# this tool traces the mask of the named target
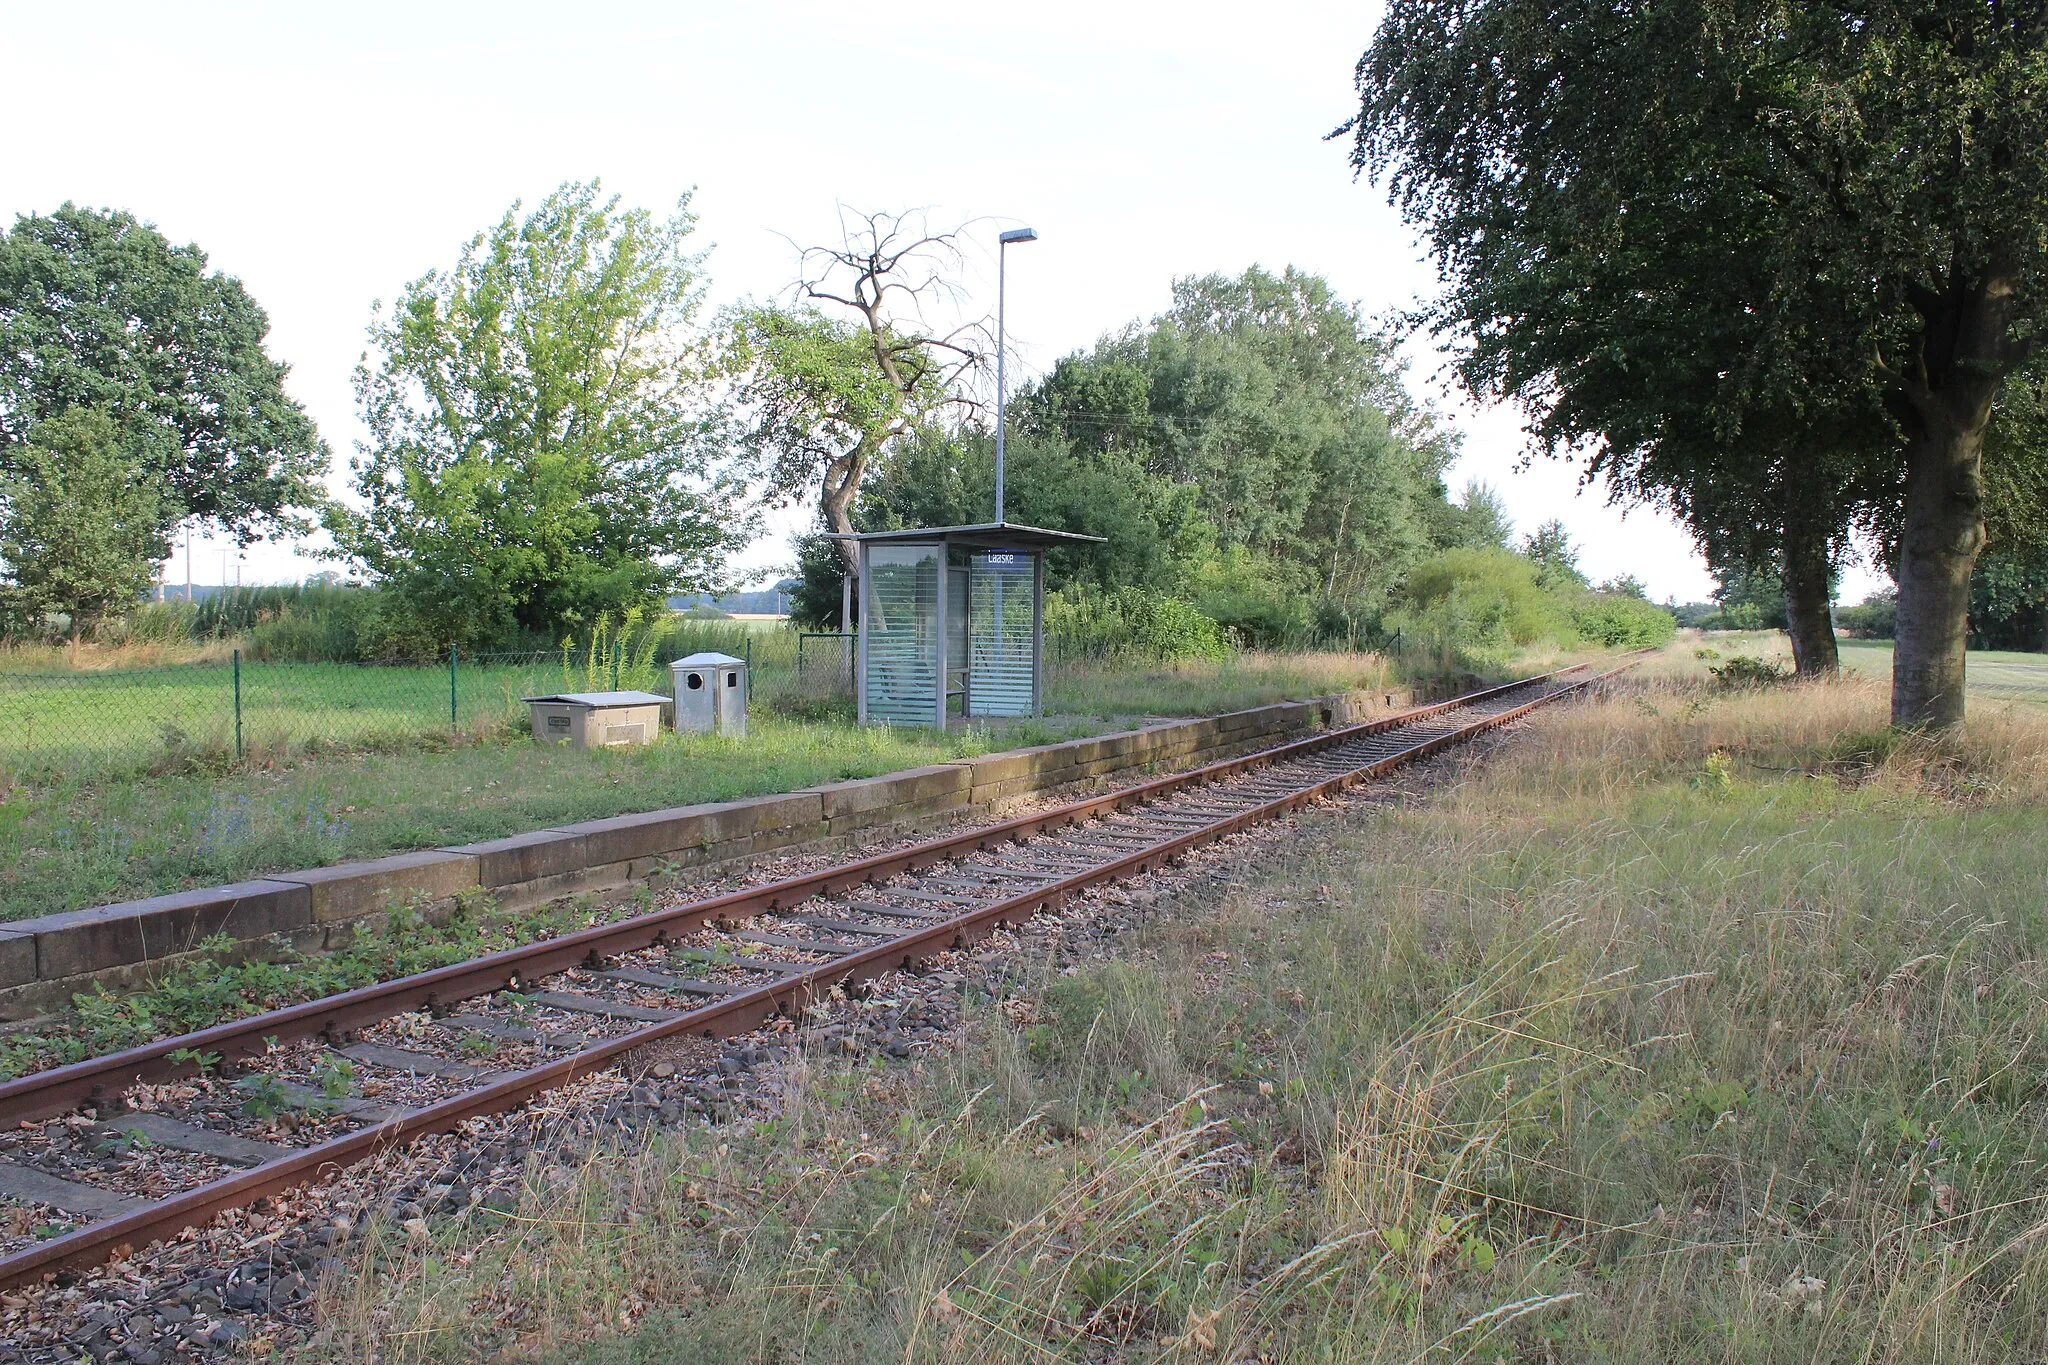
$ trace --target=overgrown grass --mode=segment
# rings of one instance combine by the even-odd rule
[[[1345,691],[1405,688],[1410,682],[1462,684],[1524,676],[1580,660],[1613,657],[1601,650],[1559,650],[1546,645],[1526,650],[1509,650],[1479,664],[1480,673],[1470,671],[1471,660],[1459,656],[1427,657],[1411,654],[1392,659],[1377,653],[1341,651],[1276,652],[1246,651],[1218,660],[1190,659],[1159,663],[1130,660],[1064,662],[1051,679],[1048,693],[1053,712],[1086,716],[1199,715]]]
[[[1064,661],[1051,675],[1048,691],[1049,708],[1056,713],[1092,716],[1161,715],[1194,716],[1356,689],[1384,688],[1401,675],[1395,666],[1379,654],[1346,652],[1294,653],[1249,651],[1214,660],[1197,658],[1159,662],[1134,659]]]
[[[2048,706],[2048,654],[1973,649],[1967,652],[1967,704],[1976,712],[2014,702]],[[1703,648],[1726,659],[1746,655],[1789,666],[1792,658],[1788,636],[1776,631],[1714,632],[1688,632],[1683,648]],[[1842,669],[1877,684],[1889,683],[1893,663],[1892,641],[1842,638],[1838,640]]]
[[[590,751],[540,747],[524,736],[398,751],[303,754],[274,768],[249,767],[65,780],[15,789],[0,799],[0,917],[9,919],[400,850],[498,837],[556,824],[637,811],[784,791],[1088,732],[1081,723],[1036,723],[947,733],[790,720],[757,714],[746,739],[666,734],[649,747]]]
[[[513,1218],[441,1225],[427,1241],[380,1240],[328,1295],[328,1342],[338,1358],[607,1360],[1362,1360],[2004,1361],[2048,1351],[2048,921],[2045,916],[2048,725],[1987,716],[1954,744],[1883,740],[1884,689],[1867,683],[1726,692],[1674,678],[1540,719],[1471,778],[1410,809],[1319,815],[1261,864],[1227,859],[1221,891],[1176,902],[1179,916],[1112,961],[1026,967],[1013,1000],[976,1010],[971,1044],[915,1073],[820,1066],[797,1077],[784,1118],[748,1131],[698,1128],[559,1169],[539,1165]]]
[[[755,696],[752,732],[744,741],[669,735],[647,748],[590,753],[540,748],[504,721],[525,691],[609,685],[578,656],[568,685],[559,659],[518,670],[471,668],[460,673],[463,716],[488,718],[482,733],[451,737],[445,730],[447,671],[307,664],[244,670],[247,760],[236,765],[227,744],[229,673],[221,667],[169,669],[165,688],[137,699],[126,723],[154,754],[147,766],[64,765],[13,783],[0,768],[0,920],[18,918],[359,857],[518,833],[547,825],[696,802],[733,799],[1093,733],[1161,715],[1197,715],[1387,683],[1391,669],[1377,655],[1245,654],[1224,662],[1174,665],[1073,664],[1055,675],[1049,720],[973,726],[942,735],[916,729],[858,728],[827,667],[773,676]],[[340,734],[324,742],[293,741],[287,719],[311,727],[339,716]],[[53,701],[44,720],[66,715]]]

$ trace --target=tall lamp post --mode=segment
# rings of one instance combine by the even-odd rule
[[[1005,521],[1004,489],[1005,485],[1005,411],[1006,405],[1005,352],[1006,251],[1009,244],[1036,241],[1038,235],[1033,228],[1025,227],[1002,232],[999,236],[999,287],[997,377],[998,383],[998,402],[995,465],[995,522],[1000,525]]]

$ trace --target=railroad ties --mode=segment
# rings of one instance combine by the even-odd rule
[[[632,1050],[672,1037],[727,1037],[798,1012],[834,987],[911,966],[1096,884],[1160,868],[1181,853],[1427,755],[1612,674],[1570,681],[1549,674],[872,858],[627,921],[0,1084],[0,1205],[30,1208],[40,1239],[0,1244],[0,1288],[106,1259],[463,1119],[506,1109],[548,1089],[618,1064]]]

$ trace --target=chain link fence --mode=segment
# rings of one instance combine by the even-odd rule
[[[558,649],[550,651],[470,654],[452,650],[438,663],[423,665],[333,664],[258,661],[235,649],[219,659],[160,667],[65,671],[0,671],[0,780],[35,780],[125,770],[245,763],[324,748],[369,750],[435,744],[525,728],[525,697],[555,693],[630,689],[669,693],[668,657]],[[799,644],[794,632],[760,632],[739,645],[751,668],[756,696],[797,681]]]
[[[205,661],[158,667],[26,671],[0,654],[0,793],[14,781],[42,782],[117,772],[178,771],[265,762],[330,749],[391,751],[523,733],[528,722],[526,696],[626,689],[670,693],[669,661],[708,648],[748,659],[752,704],[796,720],[851,721],[853,640],[835,633],[790,629],[753,630],[715,623],[629,648],[574,647],[533,652],[472,654],[451,650],[437,663],[402,665],[278,662],[234,650]],[[1137,696],[1169,665],[1132,646],[1064,639],[1049,632],[1044,643],[1048,705],[1097,716],[1157,709],[1157,698]],[[1297,689],[1324,687],[1327,682],[1305,676]]]

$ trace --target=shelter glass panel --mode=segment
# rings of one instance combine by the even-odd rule
[[[968,706],[972,714],[988,716],[1022,716],[1033,712],[1034,612],[1034,555],[1018,551],[991,551],[972,555],[969,569],[970,645]]]
[[[865,694],[868,719],[887,723],[929,725],[939,723],[938,599],[942,549],[936,545],[872,545],[867,547],[865,630]]]

